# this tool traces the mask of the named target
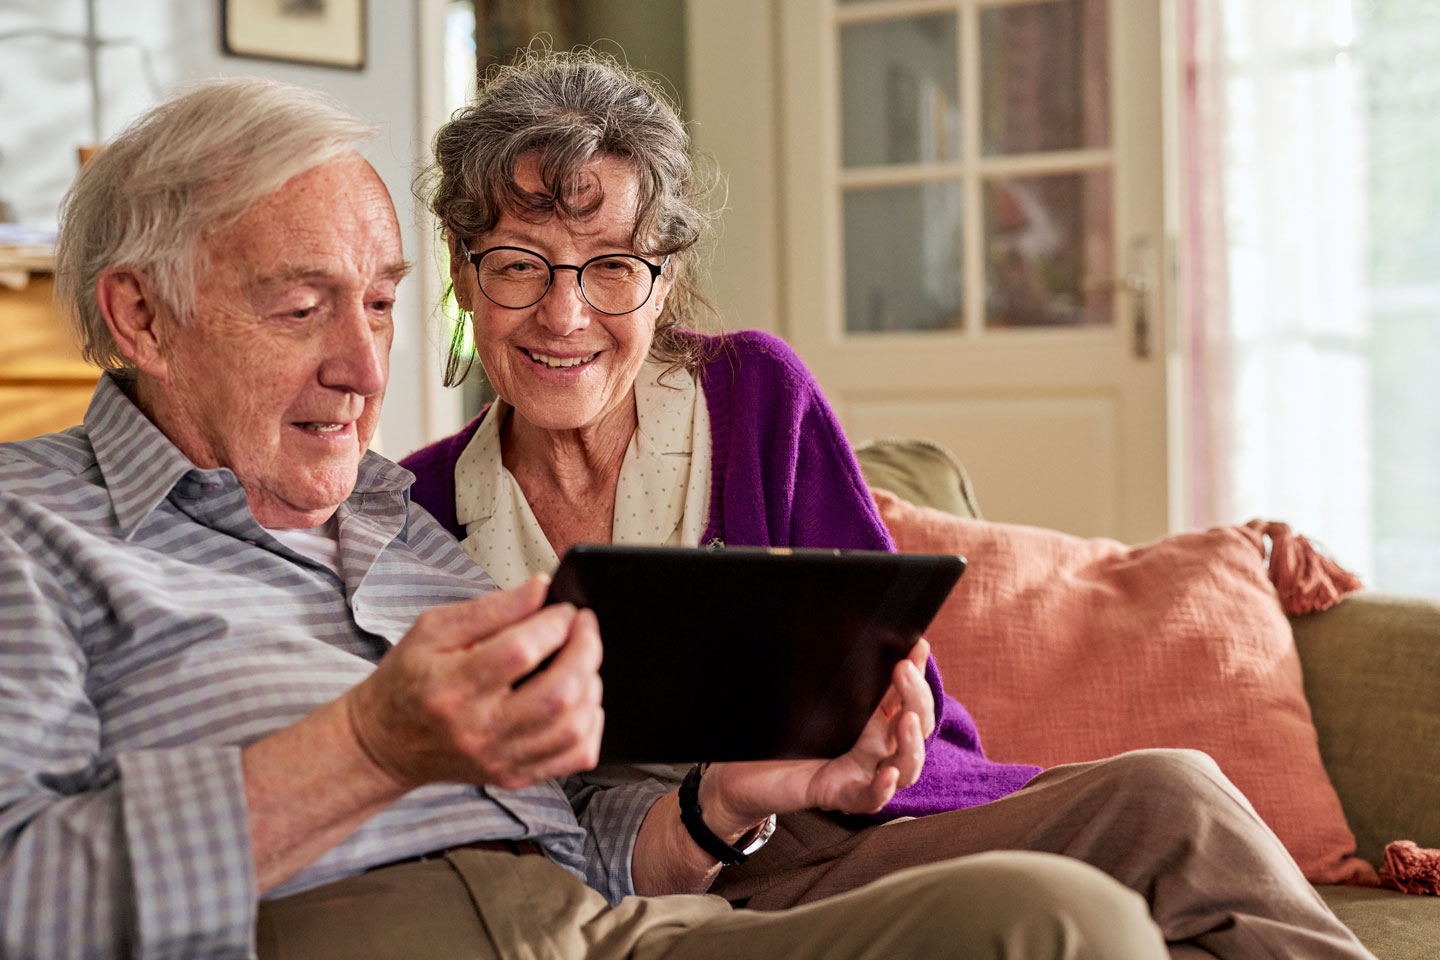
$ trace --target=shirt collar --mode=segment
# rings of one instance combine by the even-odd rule
[[[128,539],[160,502],[165,499],[178,482],[192,472],[202,473],[131,400],[113,373],[106,373],[99,381],[83,421],[109,496],[121,537]]]
[[[135,404],[112,372],[101,376],[83,421],[110,499],[120,534],[126,540],[182,480],[208,491],[238,483],[229,468],[202,469],[195,466]],[[370,515],[385,512],[397,492],[408,505],[408,488],[415,478],[411,472],[368,450],[359,465],[356,487],[347,501],[355,512]]]

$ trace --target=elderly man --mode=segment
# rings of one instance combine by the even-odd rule
[[[555,779],[594,765],[601,726],[598,627],[589,613],[543,604],[543,581],[502,592],[406,494],[411,475],[367,450],[384,394],[396,288],[407,269],[388,192],[357,150],[371,130],[331,102],[306,91],[254,79],[206,83],[145,116],[83,172],[64,208],[58,275],[88,356],[108,369],[81,426],[0,449],[0,953],[7,957],[753,957],[1163,957],[1165,948],[1141,898],[1091,867],[1053,855],[995,854],[925,866],[805,907],[772,913],[741,911],[703,892],[720,867],[681,822],[674,794],[642,788],[566,793]],[[931,700],[912,660],[896,665],[890,711],[878,712],[848,764],[759,765],[702,788],[698,807],[709,830],[739,844],[771,814],[813,806],[870,810],[917,776]],[[554,652],[554,661],[529,682],[513,684]]]

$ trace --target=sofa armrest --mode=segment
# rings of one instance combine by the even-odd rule
[[[1322,757],[1357,840],[1359,856],[1379,866],[1387,842],[1408,838],[1423,847],[1440,847],[1440,681],[1440,601],[1361,592],[1327,611],[1291,619],[1303,669],[1305,689],[1316,725]]]

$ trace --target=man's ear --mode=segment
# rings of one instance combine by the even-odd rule
[[[120,352],[132,362],[140,372],[157,379],[164,379],[168,370],[162,345],[163,335],[162,329],[168,318],[146,277],[142,273],[124,268],[104,269],[97,279],[95,293],[98,307],[105,319]]]

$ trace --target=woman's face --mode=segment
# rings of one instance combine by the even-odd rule
[[[659,276],[648,299],[637,309],[624,315],[607,315],[592,308],[581,295],[575,270],[556,270],[552,286],[536,304],[513,310],[486,299],[478,284],[476,268],[465,259],[452,260],[452,278],[460,305],[471,311],[477,352],[496,393],[514,408],[519,417],[546,430],[563,431],[595,426],[630,403],[632,387],[650,348],[656,322],[671,284],[667,275]],[[505,212],[489,235],[470,241],[475,252],[498,246],[515,246],[536,252],[553,264],[580,265],[601,254],[632,253],[629,236],[636,216],[637,180],[627,163],[604,155],[589,162],[584,170],[603,193],[603,202],[595,214],[584,221],[566,221],[553,217],[535,224]],[[516,181],[523,190],[537,192],[543,189],[533,161],[522,159],[516,170]]]

